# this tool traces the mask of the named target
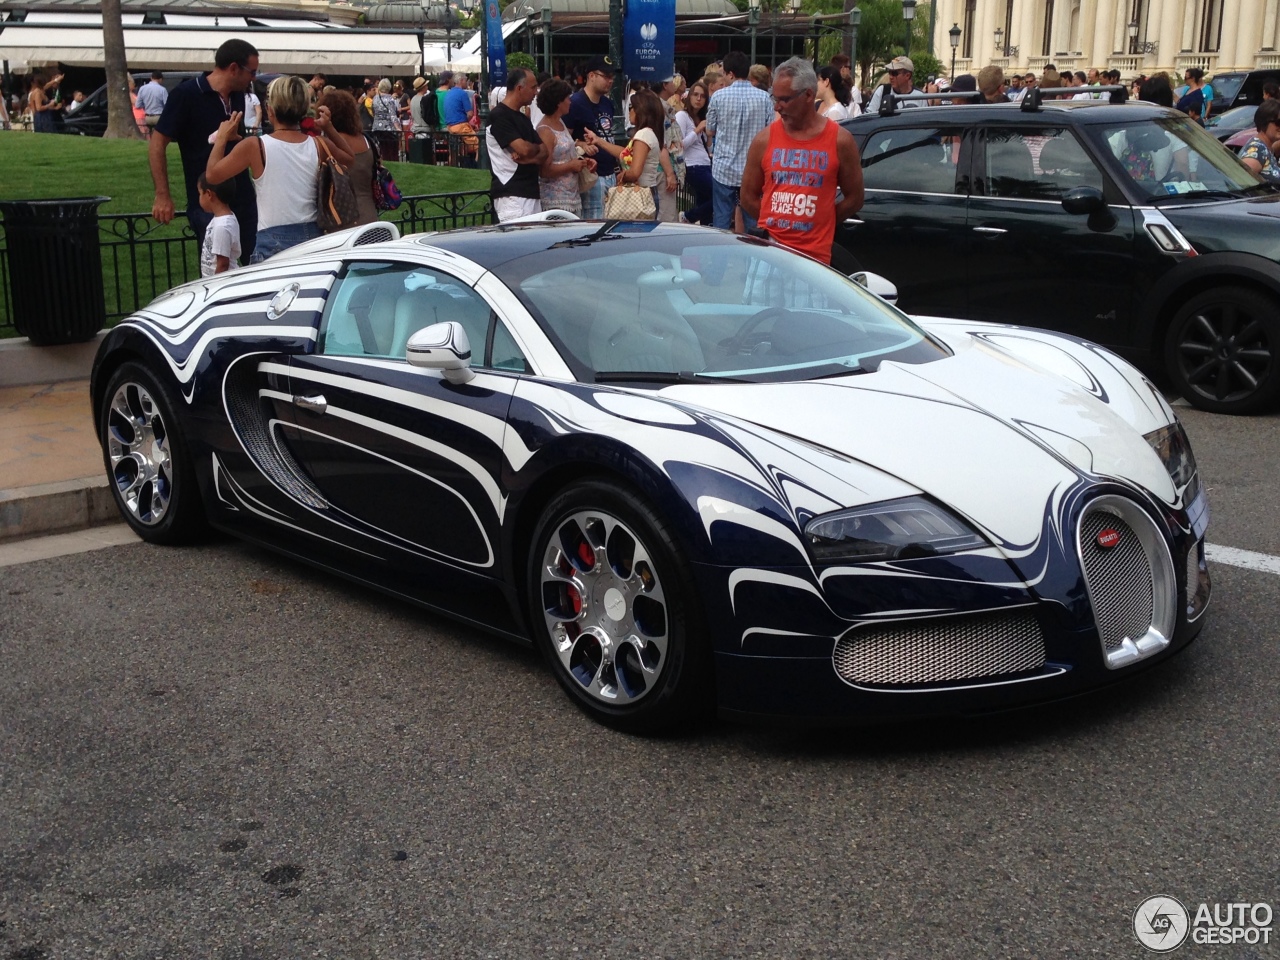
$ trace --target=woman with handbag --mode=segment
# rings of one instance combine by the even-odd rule
[[[399,103],[393,95],[391,82],[384,77],[377,85],[377,92],[372,99],[373,124],[372,129],[374,140],[378,145],[381,159],[385,161],[398,161],[400,157],[400,144],[403,134],[399,116]]]
[[[323,94],[317,104],[317,122],[323,115],[332,129],[331,136],[341,141],[353,158],[347,166],[347,172],[354,190],[359,212],[358,225],[363,225],[378,219],[378,211],[375,206],[372,187],[374,168],[374,153],[362,132],[356,100],[349,92],[334,89]]]
[[[536,128],[541,140],[548,149],[548,159],[541,164],[539,172],[539,191],[542,210],[561,209],[580,215],[582,210],[579,174],[584,169],[594,169],[595,161],[578,155],[578,150],[571,132],[563,121],[570,108],[572,90],[568,83],[558,78],[552,78],[541,85],[535,102],[544,115]]]
[[[221,183],[248,169],[252,176],[258,206],[258,230],[251,262],[257,263],[293,245],[321,236],[317,220],[317,187],[322,156],[318,147],[299,127],[310,109],[310,87],[297,76],[279,76],[268,87],[266,107],[273,132],[265,136],[240,139],[228,153],[227,144],[237,133],[242,114],[236,110],[217,130],[205,173],[209,184]],[[315,122],[337,162],[348,166],[353,158],[345,144],[331,134],[329,120],[317,117]]]
[[[629,120],[634,126],[633,138],[625,148],[598,137],[588,128],[585,133],[586,143],[606,151],[619,161],[616,186],[610,188],[605,199],[604,219],[654,220],[657,214],[657,188],[660,181],[660,153],[666,112],[659,97],[646,89],[633,95],[629,111]]]

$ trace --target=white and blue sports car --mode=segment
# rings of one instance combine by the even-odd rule
[[[602,722],[635,732],[680,728],[708,711],[829,721],[974,713],[1065,697],[1126,677],[1186,646],[1202,628],[1210,590],[1203,545],[1208,510],[1188,441],[1170,405],[1132,366],[1088,342],[1034,329],[907,317],[838,271],[758,240],[682,225],[575,222],[486,228],[401,238],[385,223],[323,237],[250,268],[178,286],[111,330],[98,355],[90,388],[107,470],[123,516],[146,541],[177,544],[210,525],[541,649],[570,698]]]

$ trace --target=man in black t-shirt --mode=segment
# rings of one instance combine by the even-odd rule
[[[486,135],[492,175],[491,194],[496,219],[500,222],[540,212],[538,171],[548,155],[547,149],[535,131],[529,118],[521,111],[533,101],[537,91],[536,77],[530,70],[515,68],[508,73],[507,95],[490,113]]]
[[[202,248],[205,230],[212,217],[200,207],[197,180],[204,172],[212,147],[212,138],[222,123],[235,112],[244,113],[245,93],[252,83],[258,68],[258,51],[246,41],[233,39],[223,43],[215,53],[215,70],[191,80],[185,81],[171,92],[150,138],[149,159],[155,191],[152,216],[161,224],[168,224],[174,217],[174,203],[170,193],[166,152],[169,142],[176,141],[180,151],[186,189],[186,212],[197,241],[197,249]],[[232,207],[240,225],[242,258],[247,263],[255,245],[257,226],[256,196],[249,171],[236,176],[236,200]]]

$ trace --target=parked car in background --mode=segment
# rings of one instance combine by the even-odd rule
[[[1164,374],[1189,402],[1206,410],[1243,414],[1270,410],[1280,403],[1280,189],[1267,184],[1187,116],[1146,103],[1116,105],[1067,101],[1038,102],[1031,95],[1019,105],[942,106],[845,121],[861,148],[866,194],[865,207],[838,230],[837,239],[862,267],[885,276],[898,287],[900,307],[914,315],[950,316],[1052,328],[1111,347],[1153,374]]]
[[[1231,108],[1220,115],[1211,115],[1204,126],[1208,132],[1221,142],[1230,147],[1234,147],[1238,154],[1238,146],[1230,142],[1239,134],[1252,132],[1254,128],[1254,117],[1258,106],[1253,104]]]
[[[107,107],[107,88],[105,84],[87,96],[81,105],[73,112],[65,112],[58,118],[60,122],[57,132],[85,136],[101,137],[105,132],[108,120]],[[162,83],[170,92],[183,81],[200,75],[200,72],[182,71],[165,72]],[[150,71],[132,74],[138,88],[151,80]]]
[[[538,648],[571,700],[601,722],[636,732],[683,728],[706,712],[837,721],[950,715],[1057,699],[1126,678],[1177,653],[1202,630],[1211,589],[1203,545],[1209,511],[1190,446],[1174,411],[1140,374],[1114,354],[1062,335],[954,320],[918,324],[840,273],[778,245],[686,224],[573,222],[503,226],[397,238],[394,224],[377,223],[309,241],[257,265],[178,286],[111,329],[97,354],[90,389],[110,487],[123,516],[145,541],[180,543],[206,523]]]
[[[1235,107],[1246,105],[1256,106],[1262,102],[1262,85],[1268,82],[1280,82],[1280,69],[1266,69],[1260,70],[1216,73],[1211,79],[1214,95],[1211,105],[1211,115],[1224,112]]]

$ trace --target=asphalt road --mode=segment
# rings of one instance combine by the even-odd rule
[[[1265,901],[1280,910],[1277,778],[1280,671],[1275,622],[1280,576],[1217,565],[1210,626],[1183,656],[1131,683],[1083,700],[980,722],[839,732],[789,732],[721,724],[684,739],[648,741],[611,733],[586,719],[564,697],[534,655],[248,546],[225,540],[175,551],[136,544],[3,569],[0,585],[0,960],[105,957],[169,958],[670,957],[1151,957],[1132,936],[1132,912],[1146,896],[1169,893],[1189,905]],[[1280,553],[1274,497],[1280,418],[1236,420],[1183,411],[1213,502],[1212,543]],[[1280,945],[1187,945],[1175,956],[1280,958]]]

